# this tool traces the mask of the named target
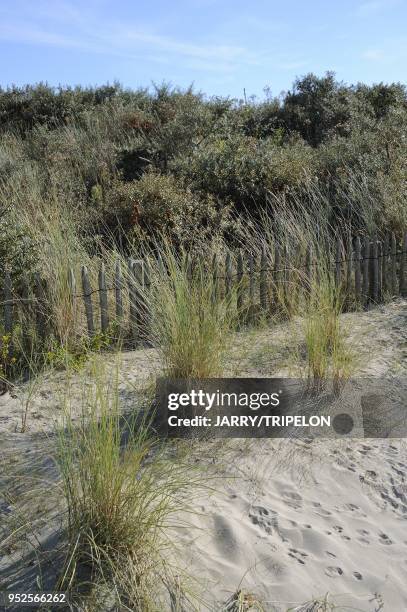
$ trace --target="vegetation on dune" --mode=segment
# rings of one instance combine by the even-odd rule
[[[151,92],[145,90],[129,91],[117,85],[94,88],[52,88],[44,84],[0,90],[0,198],[2,232],[0,250],[14,266],[30,265],[39,241],[33,227],[39,212],[57,208],[65,216],[73,216],[78,233],[86,239],[88,249],[98,249],[102,237],[113,236],[120,245],[132,243],[135,235],[149,238],[152,233],[165,229],[176,243],[188,244],[217,230],[231,240],[236,224],[236,213],[257,215],[276,196],[292,207],[299,198],[306,203],[315,191],[329,200],[329,214],[333,224],[338,217],[364,227],[400,231],[405,227],[407,104],[406,89],[402,84],[345,86],[328,73],[320,78],[310,74],[296,81],[291,90],[277,99],[268,93],[264,100],[243,101],[207,97],[190,89],[183,91],[166,85],[158,86]]]
[[[61,477],[60,487],[67,511],[67,548],[64,567],[59,579],[58,588],[75,592],[79,584],[89,601],[89,609],[101,609],[108,598],[115,602],[115,608],[152,611],[166,608],[165,597],[166,590],[175,598],[177,589],[181,595],[180,569],[175,580],[172,554],[175,547],[172,537],[174,528],[183,524],[176,516],[177,511],[188,507],[192,496],[205,487],[202,472],[180,462],[152,436],[150,414],[143,415],[142,407],[125,419],[120,402],[118,370],[110,377],[106,376],[101,363],[95,362],[91,376],[93,387],[83,392],[83,414],[79,427],[69,416],[70,401],[69,388],[66,399],[66,427],[59,431],[56,458]]]
[[[0,90],[0,257],[12,274],[13,287],[19,290],[32,272],[40,272],[48,292],[42,315],[51,342],[41,347],[34,333],[20,338],[22,325],[14,330],[12,338],[2,333],[3,377],[20,368],[20,363],[41,353],[50,364],[82,363],[90,347],[82,341],[86,332],[85,321],[71,297],[68,264],[80,275],[80,265],[87,265],[92,285],[96,287],[101,258],[105,262],[108,287],[113,286],[116,262],[120,261],[126,284],[127,255],[155,252],[158,238],[164,235],[171,252],[163,255],[169,275],[160,277],[152,265],[151,287],[157,286],[166,298],[162,305],[152,292],[151,311],[167,313],[165,326],[157,317],[151,321],[155,342],[168,351],[164,358],[170,371],[184,371],[181,363],[197,364],[200,372],[220,369],[222,336],[238,322],[225,315],[223,296],[213,301],[211,283],[197,281],[191,294],[181,254],[203,252],[206,267],[216,252],[224,255],[230,247],[239,246],[258,257],[264,248],[272,268],[276,243],[295,270],[292,274],[281,273],[281,284],[272,287],[276,314],[287,318],[304,311],[301,270],[309,246],[331,252],[336,232],[380,233],[390,229],[399,237],[406,227],[407,90],[402,84],[346,86],[329,73],[321,78],[311,74],[297,80],[290,91],[276,99],[267,90],[265,99],[244,101],[207,97],[190,89],[183,91],[164,84],[149,90],[131,91],[116,85],[93,88],[52,88],[44,84]],[[112,331],[92,341],[92,346],[117,341],[115,314],[111,312]],[[205,368],[195,356],[202,343],[211,348]],[[170,354],[179,343],[186,347],[183,356]],[[199,314],[206,303],[205,327]],[[23,316],[31,317],[28,300]]]

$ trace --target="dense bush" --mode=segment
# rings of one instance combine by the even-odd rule
[[[218,232],[232,228],[228,207],[219,205],[217,200],[213,195],[203,192],[192,191],[173,176],[160,174],[153,171],[144,174],[140,180],[126,185],[132,204],[132,221],[135,228],[143,230],[147,236],[156,235],[164,231],[175,244],[183,247],[206,240]]]
[[[321,196],[327,201],[331,223],[342,217],[373,230],[390,229],[400,233],[406,226],[407,93],[402,84],[346,85],[337,81],[331,72],[321,78],[311,74],[296,80],[292,89],[279,98],[273,98],[268,91],[265,100],[240,101],[207,97],[190,89],[183,91],[163,84],[151,90],[126,90],[117,84],[94,88],[52,88],[45,84],[0,90],[0,206],[25,223],[22,231],[16,226],[17,237],[9,224],[3,234],[2,251],[15,260],[14,249],[21,253],[34,252],[19,236],[26,234],[35,243],[34,227],[39,213],[59,208],[59,217],[69,216],[88,245],[112,236],[123,246],[132,242],[135,234],[148,238],[160,231],[167,231],[177,245],[192,241],[198,235],[203,238],[218,231],[229,239],[233,234],[233,213],[258,215],[278,197],[289,207]]]

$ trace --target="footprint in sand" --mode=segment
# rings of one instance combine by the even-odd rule
[[[288,554],[291,557],[297,560],[297,562],[303,565],[305,565],[305,561],[304,559],[309,555],[306,553],[298,550],[294,548],[290,548]]]
[[[385,545],[389,545],[393,544],[392,540],[385,534],[383,533],[379,533],[379,542]]]
[[[295,492],[290,491],[286,491],[282,494],[285,499],[287,505],[295,509],[298,509],[302,507],[302,496],[299,494]]]
[[[361,575],[359,572],[353,572],[353,577],[357,580],[359,581],[363,579],[362,573]]]
[[[327,576],[335,578],[344,574],[342,568],[333,566],[330,566],[325,569],[325,573]]]
[[[228,522],[221,516],[218,515],[214,517],[215,544],[219,552],[231,559],[235,558],[238,552],[238,545],[232,529]]]
[[[329,551],[325,551],[325,552],[329,557],[336,558],[336,555],[333,553]]]
[[[358,533],[363,536],[365,536],[369,535],[369,531],[368,531],[364,529],[358,529],[357,532]]]
[[[315,511],[313,512],[316,514],[323,517],[330,516],[332,513],[321,506],[322,507],[317,507],[319,508]]]
[[[375,471],[371,470],[367,470],[366,473],[366,475],[368,478],[375,479],[377,478],[377,473]]]
[[[254,525],[257,525],[264,530],[267,534],[271,534],[274,528],[276,531],[278,528],[278,521],[276,512],[260,506],[253,506],[249,512],[249,517]]]

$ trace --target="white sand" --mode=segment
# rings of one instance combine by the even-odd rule
[[[216,493],[203,495],[194,505],[195,514],[187,516],[191,526],[177,529],[181,563],[199,580],[208,604],[204,609],[219,610],[219,602],[224,602],[240,587],[262,602],[264,610],[285,612],[289,608],[329,593],[339,610],[348,608],[372,612],[402,612],[407,610],[407,444],[404,440],[348,440],[318,441],[311,445],[298,441],[229,441],[223,459],[228,469],[222,471],[232,477],[221,482]],[[407,372],[407,303],[401,301],[370,312],[344,315],[354,329],[354,337],[361,354],[359,374],[398,380],[404,386]],[[55,388],[63,386],[63,374],[46,376],[30,399],[26,434],[19,433],[22,409],[28,390],[18,389],[0,399],[0,452],[9,457],[14,452],[22,456],[33,444],[40,432],[49,431],[62,412],[60,397]],[[286,373],[284,361],[284,326],[276,330],[238,336],[235,350],[229,361],[230,375],[269,377]],[[152,350],[124,354],[121,369],[123,402],[129,408],[134,404],[137,390],[144,384],[157,365],[157,356]],[[0,566],[4,576],[15,577],[5,556]],[[402,395],[407,399],[407,386],[401,388]],[[105,363],[112,365],[113,359],[107,358]]]
[[[407,611],[407,485],[405,479],[407,463],[407,450],[404,442],[392,441],[349,440],[349,442],[316,442],[315,457],[311,457],[305,443],[286,441],[256,441],[251,444],[250,452],[235,453],[234,462],[238,478],[228,484],[222,494],[215,494],[196,505],[197,516],[190,519],[197,529],[180,529],[179,533],[187,560],[188,572],[207,581],[207,589],[217,601],[225,601],[238,586],[257,596],[267,610],[286,610],[290,607],[329,592],[337,605],[350,605],[357,609],[369,611],[379,610],[382,599],[386,610]],[[289,455],[296,444],[296,463]]]

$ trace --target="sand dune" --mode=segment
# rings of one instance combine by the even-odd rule
[[[218,468],[222,476],[215,493],[201,495],[194,503],[194,512],[185,518],[189,525],[177,528],[178,562],[197,579],[205,600],[201,609],[218,610],[239,588],[247,594],[247,601],[259,601],[266,611],[285,611],[328,593],[339,609],[354,609],[370,612],[403,612],[407,607],[407,443],[400,439],[349,439],[339,440],[317,440],[311,443],[298,440],[232,440],[224,445]],[[63,373],[44,376],[35,390],[19,388],[0,398],[0,452],[7,461],[33,460],[62,414],[61,393],[65,378]],[[360,354],[359,375],[384,380],[397,380],[401,396],[407,398],[407,304],[399,301],[369,312],[343,315],[352,325],[354,340]],[[287,374],[284,358],[285,334],[283,325],[273,331],[262,331],[249,335],[239,334],[228,363],[229,375],[268,377]],[[124,406],[131,410],[139,391],[158,367],[156,352],[148,350],[121,355],[121,393]],[[0,564],[0,571],[6,584],[21,584],[31,574],[22,562],[12,567],[16,555],[5,553]],[[21,415],[30,392],[26,433],[20,433]],[[107,369],[115,365],[112,356],[104,359]],[[0,510],[5,515],[12,510],[3,504]],[[8,478],[3,470],[0,481]]]

